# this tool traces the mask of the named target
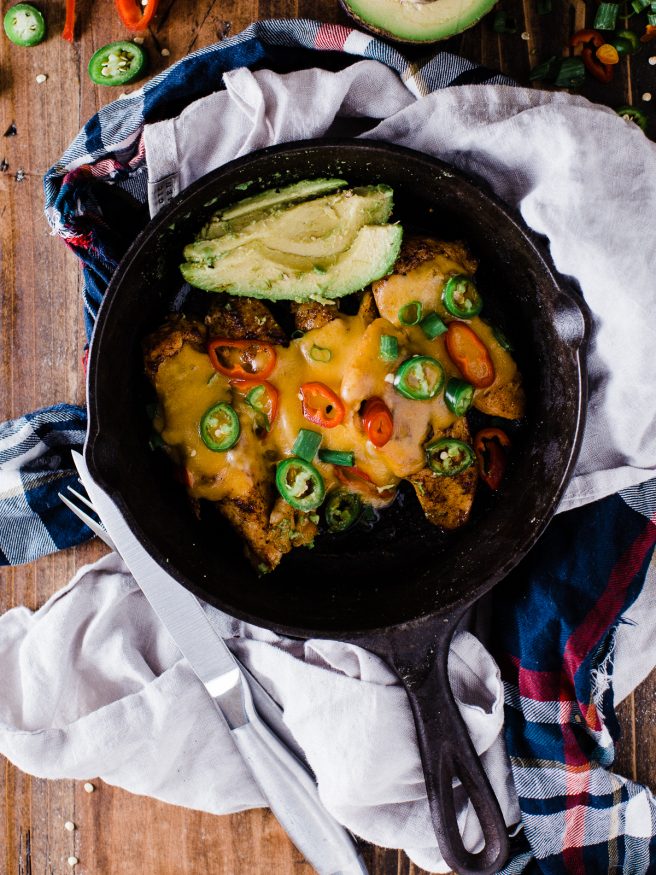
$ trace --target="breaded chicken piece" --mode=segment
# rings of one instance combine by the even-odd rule
[[[427,237],[405,237],[398,257],[394,266],[394,273],[404,275],[437,256],[443,256],[462,266],[467,274],[474,274],[479,264],[463,241],[442,241]],[[382,284],[385,279],[377,281]]]
[[[178,353],[186,342],[200,350],[205,348],[206,331],[203,325],[195,320],[187,319],[184,315],[176,314],[169,317],[163,325],[147,337],[143,343],[144,359],[147,377],[153,382],[158,369],[163,361]]]
[[[478,474],[476,463],[453,477],[436,475],[428,466],[408,479],[413,486],[426,517],[432,524],[448,530],[456,529],[463,525],[469,517],[475,496]],[[471,437],[467,422],[464,418],[460,418],[440,436],[452,438],[471,444]]]
[[[287,339],[283,330],[274,318],[266,304],[259,300],[252,298],[221,295],[220,299],[212,305],[205,319],[205,323],[210,338],[224,338],[234,340],[247,340],[256,339],[275,344],[286,344]]]
[[[476,391],[474,401],[475,408],[486,414],[512,420],[521,419],[525,413],[525,394],[518,373],[517,377],[510,382],[503,384],[493,384],[489,389]]]
[[[295,325],[296,329],[305,332],[322,327],[335,319],[338,314],[337,306],[333,305],[327,305],[312,301],[306,302],[291,302],[291,311],[294,316]]]

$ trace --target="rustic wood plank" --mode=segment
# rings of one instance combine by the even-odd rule
[[[116,91],[91,85],[85,67],[95,48],[126,35],[111,4],[78,3],[77,41],[71,47],[58,37],[64,19],[61,0],[39,2],[49,22],[47,42],[31,50],[19,49],[0,38],[0,274],[0,420],[62,400],[83,402],[84,384],[79,358],[85,340],[80,302],[81,278],[77,261],[58,240],[51,237],[42,214],[41,176],[91,114],[117,96]],[[45,781],[29,777],[5,761],[1,770],[0,872],[60,875],[69,870],[65,861],[72,853],[79,858],[78,875],[193,875],[202,870],[210,875],[308,873],[312,872],[269,813],[261,810],[218,818],[131,795],[96,781],[97,792],[87,795],[78,781]],[[333,0],[162,0],[159,15],[144,38],[155,74],[191,50],[238,32],[258,17],[300,17],[349,22]],[[539,17],[529,0],[501,0],[500,6],[518,21],[516,34],[495,35],[488,17],[477,27],[447,42],[444,47],[500,69],[527,85],[530,68],[549,54],[564,54],[571,29],[590,23],[594,3],[581,0],[555,0],[553,13]],[[36,609],[83,564],[97,558],[105,548],[94,542],[24,567],[0,570],[0,612],[21,604]],[[618,747],[617,772],[656,785],[655,737],[656,674],[618,709],[624,735]],[[654,43],[621,69],[610,90],[590,80],[582,91],[588,97],[613,106],[634,101],[656,119],[656,101],[641,104],[639,95],[653,88],[653,71],[646,58],[656,52]],[[372,875],[422,875],[401,852],[368,846],[364,853]],[[78,826],[72,834],[62,828],[69,818]],[[40,72],[49,76],[45,84],[37,86],[35,78]],[[16,122],[16,136],[2,136]]]

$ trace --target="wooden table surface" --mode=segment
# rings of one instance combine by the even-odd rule
[[[126,36],[111,4],[79,0],[77,38],[73,46],[61,40],[64,0],[36,0],[48,22],[48,39],[38,47],[21,50],[0,37],[0,325],[2,331],[0,385],[0,421],[57,402],[84,402],[84,388],[80,357],[84,339],[80,299],[82,276],[76,259],[58,239],[51,237],[43,213],[41,177],[91,115],[116,96],[112,89],[92,86],[85,72],[89,57],[99,46]],[[64,875],[69,855],[78,857],[77,875],[175,875],[309,875],[312,871],[267,811],[259,810],[221,818],[177,808],[132,795],[96,781],[96,792],[87,794],[79,782],[34,780],[4,760],[0,777],[0,872],[10,875]],[[236,33],[258,17],[310,17],[347,23],[334,0],[162,0],[160,14],[144,40],[156,73],[192,50]],[[448,49],[500,69],[527,85],[530,67],[552,54],[561,54],[572,31],[591,23],[595,2],[580,0],[553,0],[553,13],[539,17],[531,0],[503,0],[499,5],[517,20],[517,33],[499,36],[491,29],[491,18],[447,44]],[[99,557],[106,549],[96,541],[23,566],[0,571],[0,612],[22,603],[35,610],[81,566]],[[652,676],[619,709],[624,733],[616,766],[618,772],[656,788],[656,676]],[[628,63],[623,63],[610,87],[590,80],[581,93],[614,107],[632,102],[649,111],[652,137],[656,132],[656,103],[641,102],[641,94],[656,89],[656,68],[646,60],[656,51],[654,42]],[[420,875],[402,852],[368,846],[364,852],[372,875]],[[63,828],[67,819],[78,825],[73,834]],[[49,77],[42,85],[35,81],[40,73]]]

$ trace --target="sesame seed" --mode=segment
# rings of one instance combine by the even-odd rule
[[[652,95],[650,92],[646,92],[642,94],[642,99],[644,102],[648,102],[652,100]]]
[[[168,57],[170,56],[170,52],[168,48],[163,48],[161,51],[161,55],[164,57]]]
[[[650,65],[655,66],[656,64],[656,55],[649,57],[648,62]]]
[[[144,38],[138,36],[133,38],[133,42],[138,45],[142,45],[144,42]]]
[[[84,790],[88,793],[93,793],[95,789],[95,786],[90,782],[86,782],[84,785]]]
[[[70,867],[74,867],[79,863],[79,859],[77,857],[73,856],[69,856],[67,862]]]
[[[40,74],[36,76],[36,81],[38,84],[42,84],[46,82],[48,78],[46,74]]]
[[[67,831],[72,832],[76,829],[75,824],[71,821],[66,821],[64,825],[64,827]]]

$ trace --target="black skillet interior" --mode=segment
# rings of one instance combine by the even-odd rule
[[[292,634],[351,637],[434,614],[450,614],[468,604],[505,575],[525,554],[551,517],[572,466],[582,428],[585,388],[581,358],[587,318],[572,292],[554,272],[547,254],[527,228],[482,186],[444,164],[412,151],[372,141],[342,140],[288,144],[248,155],[206,176],[178,196],[137,238],[113,279],[100,312],[91,351],[89,378],[90,433],[86,458],[96,476],[122,505],[132,529],[154,557],[187,587],[230,614]],[[484,314],[501,326],[512,341],[525,382],[529,413],[516,438],[512,466],[499,492],[491,497],[481,488],[472,519],[462,530],[447,536],[426,522],[411,490],[403,490],[400,499],[373,525],[360,527],[352,535],[318,537],[315,548],[294,550],[274,573],[259,578],[244,557],[240,540],[215,514],[197,522],[163,455],[149,450],[148,387],[143,375],[141,341],[173,307],[191,311],[206,306],[206,293],[184,287],[178,270],[182,249],[218,207],[268,188],[307,178],[339,175],[353,184],[387,183],[395,189],[395,218],[407,228],[449,239],[464,238],[480,261],[478,280],[485,302]]]

